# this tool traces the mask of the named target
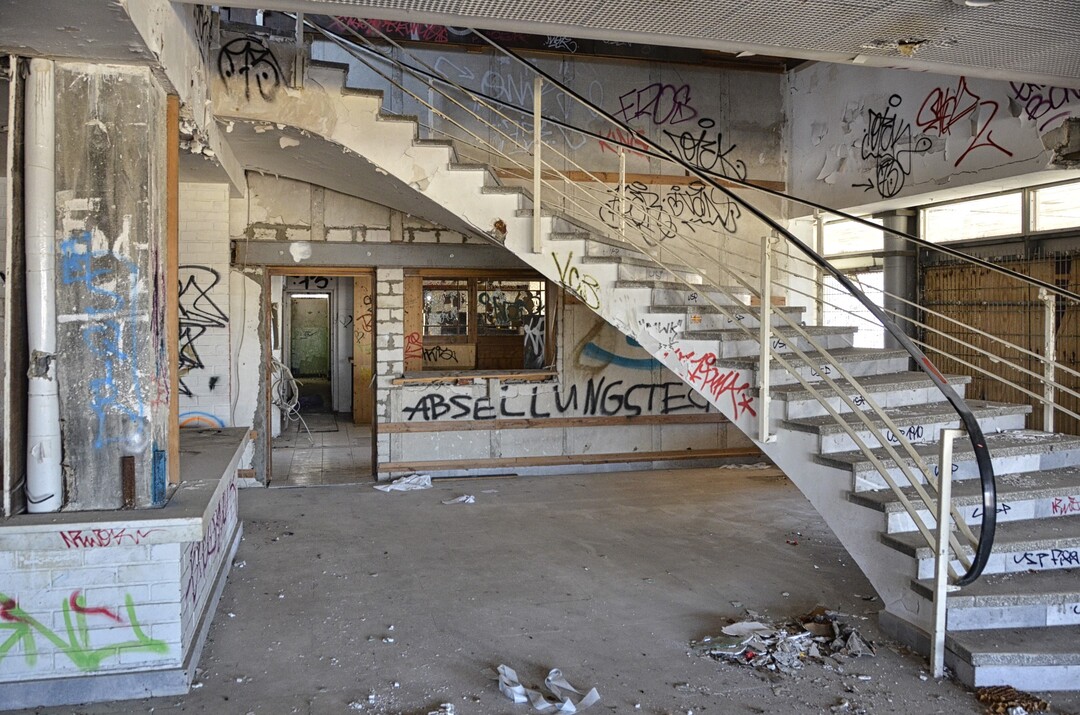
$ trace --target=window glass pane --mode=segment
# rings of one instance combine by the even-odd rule
[[[466,280],[429,279],[424,281],[423,293],[424,307],[424,336],[468,336],[469,307],[468,302],[468,285]]]
[[[933,242],[942,242],[996,236],[1018,234],[1022,232],[1022,196],[1020,192],[1016,192],[922,209],[923,239]]]
[[[479,336],[508,335],[523,335],[527,326],[532,318],[543,317],[545,310],[545,296],[544,283],[540,281],[516,280],[480,280],[477,286],[477,304],[476,308]]]
[[[825,223],[823,227],[823,250],[825,256],[843,253],[857,252],[876,251],[883,249],[883,236],[882,232],[850,220],[841,220]],[[869,219],[878,225],[882,223],[880,219]]]
[[[1080,226],[1080,183],[1071,183],[1063,185],[1039,189],[1035,191],[1034,212],[1034,230],[1040,231],[1060,229]]]

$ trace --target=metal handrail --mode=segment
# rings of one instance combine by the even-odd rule
[[[869,311],[891,332],[898,332],[898,328],[891,322],[884,312],[866,298],[846,277],[836,270],[815,253],[811,251],[807,254],[808,248],[785,229],[755,207],[749,204],[723,186],[712,176],[702,176],[700,171],[667,152],[655,144],[653,148],[663,153],[662,158],[680,165],[691,172],[706,184],[716,188],[774,230],[780,235],[784,236],[788,242],[796,246],[800,252],[806,254],[809,261],[816,264],[823,270],[833,276],[864,304]],[[775,356],[778,363],[794,375],[799,382],[824,404],[826,409],[849,433],[854,441],[864,453],[868,454],[871,460],[904,502],[910,512],[913,508],[888,475],[888,470],[882,465],[863,441],[854,432],[840,415],[828,405],[825,399],[815,387],[799,376],[796,369],[778,352]],[[919,362],[920,366],[943,393],[960,415],[962,420],[967,424],[963,410],[966,406],[959,397],[944,381],[925,355],[909,341],[905,346],[908,350]],[[887,442],[876,431],[876,427],[866,415],[852,403],[846,393],[838,388],[835,382],[826,375],[823,375],[824,381],[828,385],[847,402],[855,414],[866,423],[872,434],[878,434],[878,441],[886,450],[905,474],[910,482],[918,487],[918,482],[908,470],[906,464]],[[976,548],[976,557],[967,571],[960,580],[961,583],[968,582],[976,577],[984,564],[985,558],[980,562],[980,550],[988,551],[984,546],[992,536],[992,527],[988,529],[985,521],[985,516],[988,511],[991,516],[995,514],[994,502],[990,501],[991,507],[984,510],[984,522],[981,537]],[[604,117],[618,126],[624,126],[615,119],[598,108],[593,106],[564,85],[544,73],[510,52],[504,50],[508,55],[543,77],[557,87],[568,96],[590,108],[594,112]],[[919,464],[922,460],[917,454],[909,443],[901,437],[902,444],[926,475],[928,481],[933,487],[933,480],[925,463]],[[854,386],[859,385],[844,369],[829,356],[827,351],[818,348],[818,356],[825,358],[827,362],[833,362],[838,372]],[[435,80],[465,92],[475,99],[479,99],[479,93],[465,89],[434,74],[425,72],[429,79]],[[770,321],[771,306],[769,296],[762,296],[762,321]],[[899,431],[880,407],[873,405],[874,409],[890,429],[899,436]],[[816,344],[802,328],[788,319],[782,312],[782,317],[789,322],[793,329],[805,336],[811,345]],[[411,67],[400,60],[388,58],[383,53],[371,51],[381,59],[401,64],[406,68]],[[431,109],[482,141],[484,140],[429,105],[426,105]],[[977,444],[973,435],[973,445],[976,449],[977,458],[982,468],[984,462],[981,458],[979,447],[985,452],[985,445]],[[794,353],[809,364],[813,364],[811,358],[801,350],[793,349]],[[928,506],[932,506],[932,500],[919,488],[920,496]],[[930,541],[930,537],[920,519],[916,518],[917,523],[926,538]],[[978,426],[969,410],[967,415],[975,426],[977,434]],[[539,206],[540,196],[533,196],[534,208]],[[954,545],[962,562],[966,560],[960,552],[958,544]],[[480,34],[476,33],[498,49],[503,49]],[[743,183],[729,178],[724,178],[723,181],[734,183]],[[869,397],[860,388],[856,387],[856,391],[862,393],[865,399]],[[961,519],[957,521],[962,526],[962,531],[966,531],[966,526]],[[502,154],[498,149],[485,142],[497,154]],[[513,107],[515,111],[526,113],[521,108]],[[762,349],[772,351],[771,346],[765,345]],[[519,162],[507,156],[506,158],[521,166]],[[326,36],[327,32],[322,28],[316,28]],[[474,112],[469,113],[483,122]],[[644,141],[649,142],[648,137],[640,137]],[[752,294],[754,288],[746,286]],[[751,184],[747,185],[753,188],[761,188]],[[641,147],[635,147],[635,151],[641,151]],[[603,183],[595,177],[591,177],[599,183]],[[905,340],[898,338],[903,346]],[[424,71],[413,68],[417,72]],[[580,131],[575,126],[574,131]],[[872,404],[873,400],[866,400]],[[590,132],[581,132],[585,135]],[[693,284],[691,287],[700,287]],[[959,401],[960,407],[958,408],[957,401]],[[985,470],[980,470],[985,475]],[[546,117],[543,121],[549,121]]]
[[[885,312],[856,287],[850,279],[763,211],[743,199],[712,177],[705,175],[690,163],[670,152],[649,137],[639,135],[640,139],[668,160],[681,166],[704,182],[722,192],[783,237],[801,253],[836,280],[878,320],[892,336],[915,360],[918,366],[931,380],[958,414],[968,433],[979,469],[983,501],[983,510],[980,532],[972,564],[956,583],[962,586],[974,582],[982,572],[990,557],[996,530],[996,488],[992,460],[978,421],[964,401],[949,384],[929,359]],[[518,54],[487,37],[484,33],[473,29],[474,34],[511,59],[542,77],[565,94],[617,127],[625,126],[612,115],[591,102],[550,74],[528,62]],[[763,306],[771,300],[767,296],[763,298]]]

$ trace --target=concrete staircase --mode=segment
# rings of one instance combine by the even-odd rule
[[[289,125],[341,144],[464,220],[576,296],[686,381],[750,436],[757,437],[759,347],[756,334],[761,311],[741,289],[709,286],[693,270],[668,271],[648,256],[567,216],[543,213],[541,251],[533,253],[532,204],[526,192],[501,185],[487,166],[461,163],[450,143],[420,140],[415,122],[383,113],[379,94],[343,87],[347,66],[311,63],[304,90],[285,88],[272,100],[240,97],[215,87],[215,112],[223,120]],[[1024,430],[1028,407],[973,400],[971,405],[986,433],[998,476],[1000,523],[995,550],[983,580],[950,596],[948,647],[950,665],[964,682],[977,686],[1003,683],[1034,690],[1080,690],[1080,559],[1080,468],[1080,438]],[[931,553],[881,476],[809,391],[774,362],[771,370],[773,430],[778,439],[759,446],[809,498],[884,599],[883,623],[897,636],[927,652],[926,631],[930,618]],[[939,428],[959,426],[958,418],[928,378],[910,370],[906,351],[852,348],[854,328],[812,325],[806,329],[890,415],[902,433],[935,463]],[[774,346],[804,379],[818,383],[833,370],[815,346],[793,332],[774,311]],[[979,523],[977,474],[970,446],[959,441],[952,469],[959,507],[971,524]],[[900,474],[871,431],[860,427],[858,432],[899,478]],[[828,403],[853,422],[848,404],[834,396]],[[949,380],[962,395],[968,379],[952,375]],[[792,347],[808,352],[807,361],[792,354]],[[798,320],[799,308],[779,308]],[[504,235],[491,230],[499,221],[507,227]]]

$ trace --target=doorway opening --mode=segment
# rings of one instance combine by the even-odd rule
[[[271,328],[267,348],[274,375],[268,386],[268,419],[272,458],[269,479],[272,486],[305,486],[354,483],[371,480],[374,418],[374,396],[371,389],[374,364],[373,278],[371,273],[344,272],[329,267],[298,272],[296,268],[271,271],[267,323]]]

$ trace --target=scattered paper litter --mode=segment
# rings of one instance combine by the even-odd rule
[[[839,620],[840,613],[820,607],[791,622],[774,626],[751,620],[734,623],[722,629],[721,634],[691,642],[691,651],[720,660],[789,674],[802,668],[808,660],[816,661],[827,667],[837,666],[859,656],[875,656],[874,646],[862,638],[854,628]]]
[[[475,503],[475,495],[464,495],[462,496],[448,500],[443,500],[441,503],[445,505],[456,504],[471,504]]]
[[[432,488],[431,477],[428,475],[414,474],[401,477],[388,484],[378,484],[374,485],[374,489],[386,492],[397,491],[410,491]]]
[[[573,713],[582,711],[600,701],[600,694],[593,688],[575,703],[568,693],[582,695],[582,693],[569,684],[559,669],[552,669],[545,679],[544,684],[554,697],[554,701],[538,690],[527,688],[522,685],[515,671],[510,667],[500,664],[497,669],[498,677],[498,684],[500,691],[515,703],[529,702],[536,711],[542,713],[552,712]]]

